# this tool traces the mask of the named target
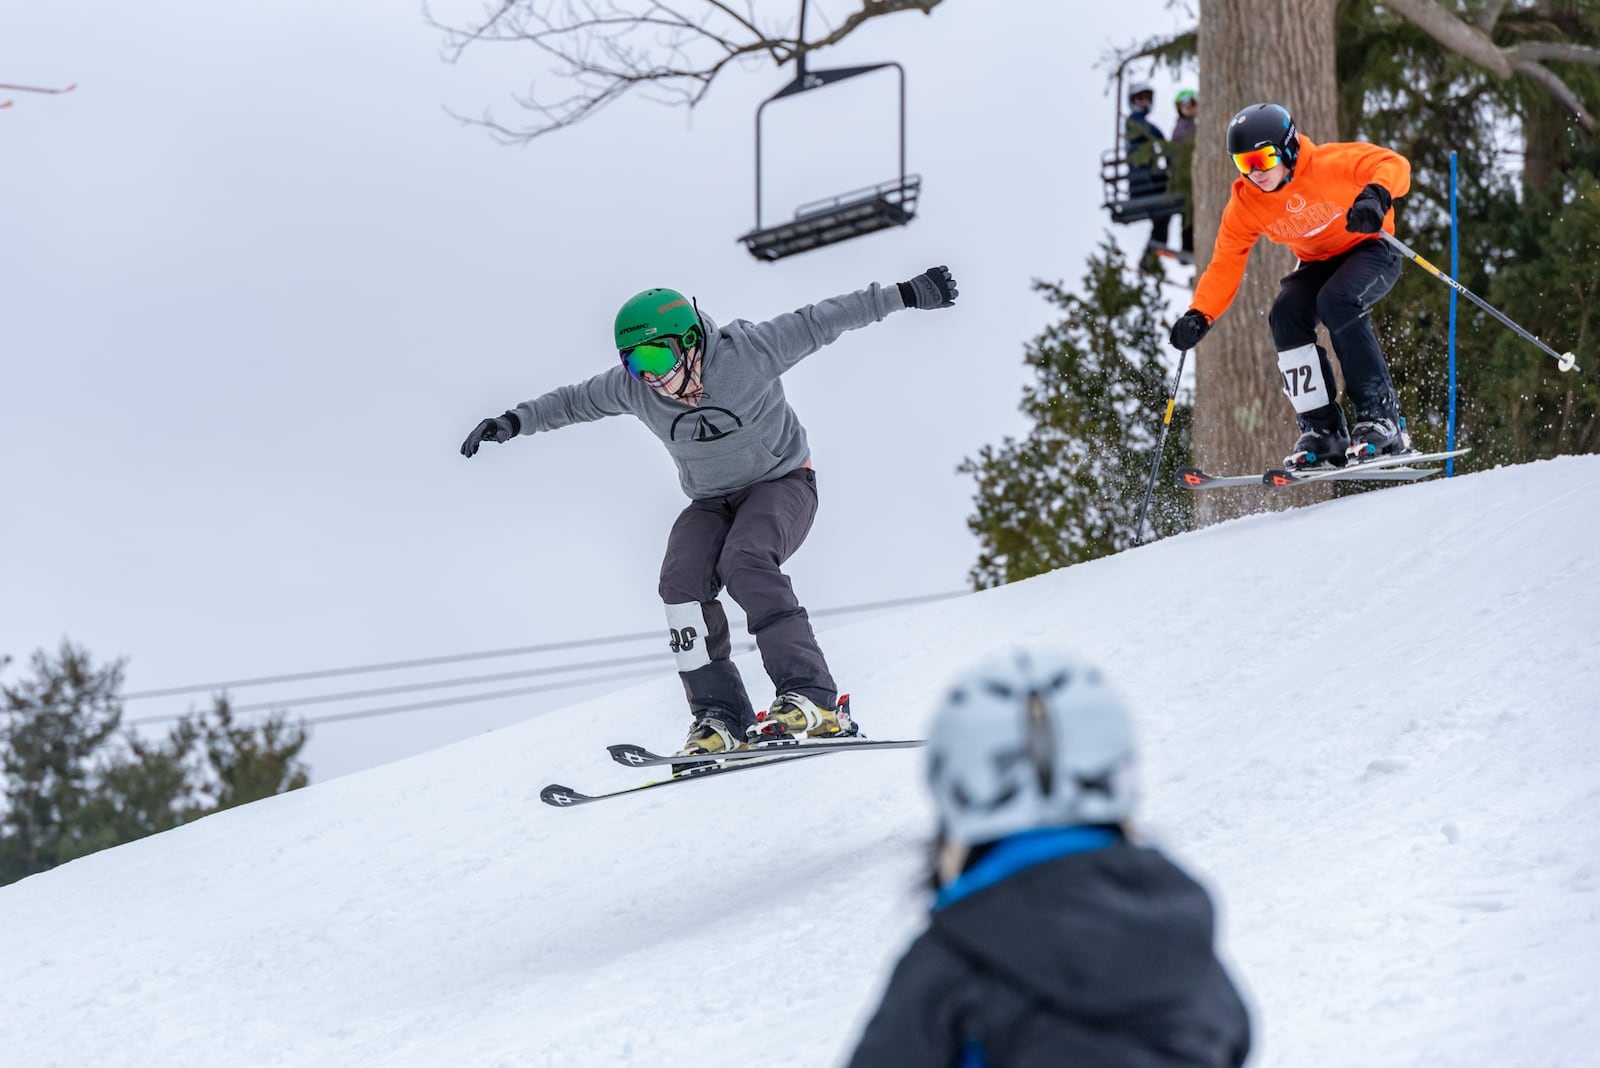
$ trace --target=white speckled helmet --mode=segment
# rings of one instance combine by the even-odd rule
[[[1097,668],[1071,655],[1050,648],[1020,647],[992,656],[957,678],[937,711],[929,733],[927,774],[946,840],[968,846],[990,842],[1018,832],[1046,826],[1112,824],[1128,819],[1137,803],[1137,752],[1131,723],[1121,699],[1106,684]]]

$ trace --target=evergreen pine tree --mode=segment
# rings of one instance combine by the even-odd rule
[[[200,731],[188,716],[175,724],[162,740],[151,742],[128,730],[109,741],[90,793],[90,799],[79,818],[80,855],[128,842],[190,822],[208,810],[205,799],[196,788],[200,770],[196,749]]]
[[[309,771],[298,758],[309,737],[303,725],[290,725],[282,712],[274,712],[258,724],[235,724],[228,699],[224,696],[217,699],[213,712],[216,720],[206,717],[200,721],[209,773],[212,778],[213,812],[247,803],[308,785]]]
[[[5,774],[0,819],[0,886],[96,851],[172,828],[205,815],[306,785],[310,774],[299,758],[308,737],[303,724],[290,724],[282,711],[249,725],[235,722],[226,696],[219,696],[211,712],[185,715],[158,741],[121,728],[122,661],[97,668],[86,651],[65,641],[54,658],[40,650],[31,658],[33,677],[0,688],[0,770]]]
[[[1035,281],[1035,289],[1065,316],[1028,344],[1024,358],[1035,379],[1024,391],[1021,409],[1035,424],[1025,439],[984,447],[958,469],[977,478],[976,511],[967,524],[981,541],[980,557],[969,576],[978,588],[1006,583],[1118,551],[1135,543],[1134,522],[1154,457],[1175,359],[1158,313],[1164,306],[1159,278],[1132,270],[1109,238],[1090,259],[1083,280],[1084,297],[1066,290],[1061,284]],[[1166,534],[1191,527],[1193,514],[1188,492],[1172,486],[1176,468],[1188,462],[1189,406],[1181,402],[1173,416],[1147,524]]]
[[[93,851],[95,835],[86,828],[86,810],[92,807],[96,755],[120,725],[121,707],[118,697],[124,668],[120,661],[96,668],[86,651],[64,639],[54,660],[41,649],[30,660],[34,675],[13,685],[0,685],[0,768],[4,775],[5,812],[0,817],[0,883],[6,883]]]

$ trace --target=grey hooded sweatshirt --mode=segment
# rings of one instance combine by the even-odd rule
[[[692,499],[714,498],[760,482],[777,479],[804,465],[810,456],[805,431],[786,399],[779,376],[806,357],[847,331],[869,325],[905,307],[897,287],[874,284],[865,289],[825,300],[756,324],[738,319],[720,328],[702,312],[706,341],[702,371],[703,398],[696,406],[663,396],[627,372],[620,362],[589,380],[557,389],[515,407],[524,435],[616,415],[634,414],[664,443],[677,467],[683,492]]]

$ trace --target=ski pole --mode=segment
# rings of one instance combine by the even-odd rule
[[[1546,344],[1458,282],[1438,269],[1397,238],[1385,231],[1380,230],[1378,235],[1408,258],[1492,315],[1505,325],[1558,361],[1558,369],[1563,372],[1578,370],[1575,360],[1575,354],[1571,352],[1559,353]]]
[[[1188,350],[1180,350],[1180,356],[1171,396],[1168,400],[1148,483],[1136,522],[1134,545],[1142,545],[1144,523],[1147,509],[1151,499],[1167,434],[1174,410],[1184,365]]]

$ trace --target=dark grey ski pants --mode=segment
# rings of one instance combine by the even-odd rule
[[[1400,275],[1403,262],[1400,255],[1380,240],[1365,241],[1328,260],[1305,262],[1281,281],[1280,291],[1271,308],[1268,321],[1279,353],[1315,343],[1315,325],[1319,320],[1327,327],[1357,420],[1376,417],[1398,419],[1398,400],[1369,316],[1372,306],[1392,289]],[[1317,348],[1324,380],[1330,386],[1335,382],[1327,354]],[[1312,426],[1332,425],[1320,412],[1310,412]]]
[[[818,508],[814,471],[803,467],[775,480],[758,483],[725,496],[695,500],[679,515],[670,533],[658,588],[667,610],[671,642],[690,707],[696,718],[712,716],[740,733],[755,719],[751,703],[731,658],[731,639],[726,616],[718,597],[723,588],[742,607],[776,693],[796,692],[823,706],[832,707],[837,699],[836,687],[807,617],[781,567],[805,541]]]

